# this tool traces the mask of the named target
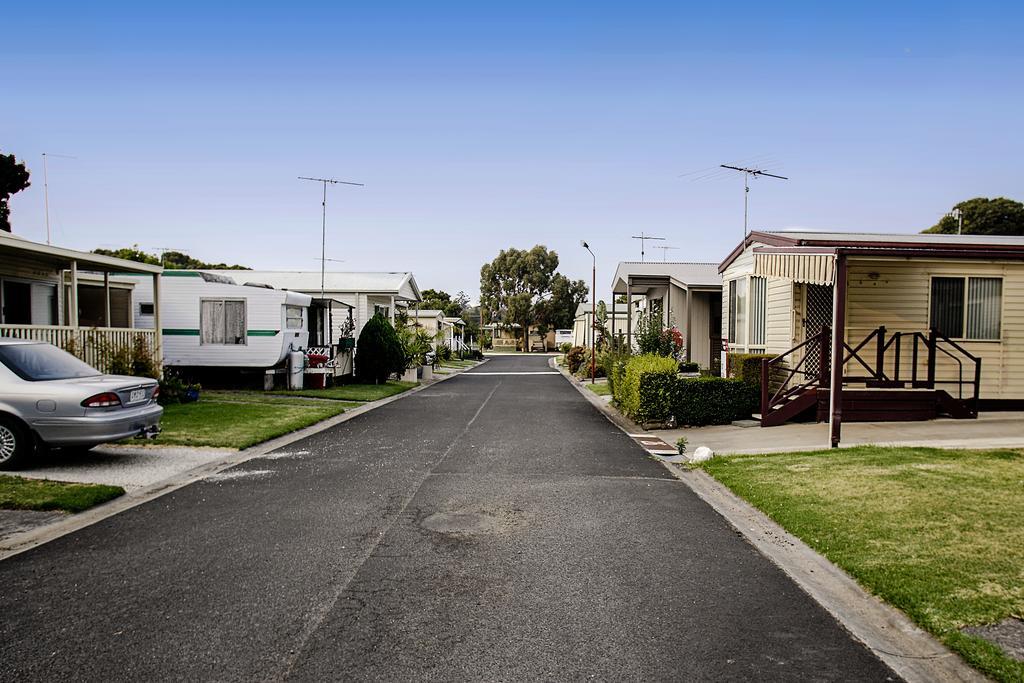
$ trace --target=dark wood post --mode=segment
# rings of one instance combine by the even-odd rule
[[[833,317],[830,396],[831,405],[830,418],[830,444],[832,448],[836,448],[840,445],[841,437],[842,414],[843,366],[845,330],[845,315],[847,268],[846,257],[841,253],[836,252],[835,263],[834,305]]]
[[[927,380],[929,389],[934,389],[936,372],[936,362],[937,332],[934,327],[929,330],[928,345],[927,370]]]
[[[611,320],[611,344],[609,348],[614,349],[616,341],[616,329],[615,325],[616,319],[616,294],[613,290],[612,295]]]
[[[825,324],[819,332],[819,354],[818,383],[821,388],[829,385],[829,370],[831,366],[830,358],[831,333],[831,326]]]
[[[885,326],[883,325],[877,329],[877,341],[876,360],[875,377],[880,380],[885,378],[884,365],[885,340],[886,330]]]
[[[979,413],[980,386],[981,378],[981,367],[982,359],[978,357],[975,361],[975,366],[974,389],[971,408],[975,418]]]
[[[626,300],[627,313],[626,328],[626,348],[632,353],[632,287],[631,276],[627,275]]]

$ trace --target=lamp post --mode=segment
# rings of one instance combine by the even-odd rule
[[[592,315],[590,329],[591,361],[591,383],[595,384],[596,370],[595,335],[596,321],[596,257],[586,241],[581,240],[581,246],[587,250],[592,255],[592,287],[591,291],[592,307]]]

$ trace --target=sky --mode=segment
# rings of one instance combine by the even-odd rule
[[[560,254],[560,273],[590,281],[591,259],[579,242],[586,239],[597,255],[598,298],[606,298],[616,263],[640,258],[639,233],[664,237],[667,253],[649,247],[647,260],[720,262],[743,236],[743,177],[711,172],[721,163],[759,167],[790,179],[757,179],[749,190],[750,228],[914,233],[933,224],[958,201],[977,196],[1024,198],[1024,3],[965,3],[434,2],[317,3],[18,3],[4,8],[0,52],[0,150],[27,162],[33,186],[10,200],[15,233],[45,242],[42,152],[48,152],[49,208],[53,243],[79,249],[126,246],[179,249],[203,260],[270,269],[319,270],[322,188],[297,176],[332,177],[366,184],[328,188],[326,256],[329,270],[411,270],[420,286],[478,296],[480,267],[504,248],[543,244]]]

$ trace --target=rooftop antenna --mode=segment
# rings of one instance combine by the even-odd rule
[[[326,190],[328,184],[341,184],[345,185],[363,187],[365,184],[326,178],[310,177],[300,177],[298,179],[323,183],[322,214],[322,243],[321,266],[321,299],[324,299],[325,281],[325,264],[327,260],[325,253],[326,237]]]
[[[660,240],[664,241],[666,239],[662,237],[655,237],[646,235],[642,230],[639,236],[632,236],[632,239],[639,239],[641,242],[641,262],[644,262],[645,258],[645,242],[648,240]]]
[[[779,179],[788,180],[788,178],[783,176],[770,173],[760,169],[741,167],[723,164],[719,164],[721,168],[742,172],[744,176],[744,241],[748,233],[748,209],[749,179],[752,177],[756,178],[760,176],[770,177]]]
[[[664,246],[658,245],[653,248],[660,249],[663,251],[663,262],[667,261],[667,250],[675,250],[679,248],[672,246]]]
[[[51,245],[51,232],[48,205],[48,184],[47,161],[48,156],[71,159],[77,159],[77,157],[67,155],[48,153],[43,152],[42,155],[44,171],[44,208],[46,227],[47,239],[46,241],[47,245]]]
[[[154,249],[160,252],[160,264],[162,268],[164,265],[164,260],[165,256],[168,251],[175,251],[181,253],[187,253],[187,250],[173,247],[163,247],[155,246],[150,248]]]

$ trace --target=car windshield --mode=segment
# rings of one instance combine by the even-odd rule
[[[36,381],[55,380],[97,376],[100,372],[72,355],[52,345],[39,343],[41,344],[22,344],[0,345],[0,361],[23,380]]]

